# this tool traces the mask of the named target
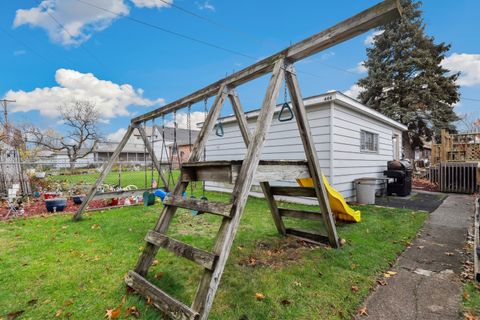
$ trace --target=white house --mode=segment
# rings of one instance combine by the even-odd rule
[[[354,180],[360,178],[366,177],[383,178],[383,172],[386,168],[387,161],[401,158],[402,132],[408,129],[403,125],[391,119],[347,96],[336,91],[304,99],[306,109],[321,168],[332,186],[340,192],[349,201],[355,201]],[[269,131],[262,155],[262,160],[305,160],[304,152],[295,119],[285,122],[280,122],[277,117],[282,105],[278,105],[272,125]],[[211,134],[206,146],[207,160],[239,160],[244,158],[246,150],[235,116],[231,116],[220,119],[224,129],[224,137]],[[228,191],[231,186],[215,182],[208,182],[206,186],[208,190]],[[249,127],[253,131],[259,110],[255,110],[246,113]],[[276,184],[297,184],[293,182],[281,182]],[[255,185],[252,191],[256,190]]]

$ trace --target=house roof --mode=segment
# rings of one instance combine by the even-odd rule
[[[390,118],[350,97],[338,91],[333,91],[322,94],[305,98],[304,99],[304,104],[306,108],[314,105],[327,104],[333,101],[343,106],[354,110],[360,113],[380,121],[388,125],[403,131],[409,130],[406,126]],[[257,117],[261,109],[256,109],[251,111],[245,112],[246,118],[248,119]],[[233,122],[237,121],[235,115],[230,115],[219,119],[224,123]],[[275,112],[280,112],[282,104],[278,104],[276,108]]]

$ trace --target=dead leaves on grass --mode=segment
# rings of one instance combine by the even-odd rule
[[[255,293],[255,297],[257,301],[258,300],[260,301],[265,299],[265,295],[262,293]]]
[[[21,316],[25,311],[23,310],[19,310],[17,311],[11,312],[7,314],[7,320],[12,320],[16,319],[16,318]]]
[[[479,318],[469,310],[468,310],[466,311],[465,311],[463,315],[464,315],[464,319],[467,320],[479,320]]]
[[[362,316],[368,316],[367,307],[365,306],[363,306],[357,309],[357,315]]]

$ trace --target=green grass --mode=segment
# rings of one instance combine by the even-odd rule
[[[425,220],[427,213],[370,206],[362,207],[363,221],[357,224],[339,224],[338,229],[339,235],[347,240],[347,245],[337,250],[321,247],[305,247],[290,239],[280,237],[276,231],[265,201],[260,199],[250,198],[218,291],[214,303],[210,319],[349,319],[375,284],[376,280],[415,235]],[[87,214],[81,222],[73,223],[68,216],[57,216],[0,223],[0,318],[7,318],[8,313],[23,310],[22,319],[53,319],[58,311],[62,319],[70,315],[72,319],[102,319],[107,308],[116,308],[126,293],[123,278],[126,272],[134,267],[144,245],[144,236],[157,220],[161,206],[133,207]],[[160,262],[151,268],[149,279],[170,294],[189,305],[194,295],[202,269],[193,263],[161,250],[157,258]],[[219,217],[208,215],[193,217],[185,210],[179,210],[170,229],[170,235],[201,248],[210,249],[220,221]],[[141,319],[158,319],[160,313],[137,295],[127,295],[123,309],[135,304],[141,311]],[[228,195],[208,193],[209,200],[226,201]],[[310,223],[287,220],[288,225],[316,226]],[[265,299],[260,301],[255,299],[255,293],[264,293]],[[159,280],[154,277],[160,273],[164,274]],[[352,286],[358,287],[358,292],[352,292]]]
[[[480,316],[480,289],[473,280],[465,283],[463,288],[464,292],[463,297],[463,308],[465,312],[473,316]]]
[[[152,176],[150,168],[146,173],[146,178],[145,175],[145,171],[124,171],[120,173],[120,179],[119,176],[119,172],[114,172],[110,171],[106,177],[103,183],[111,185],[117,185],[120,183],[123,188],[129,185],[134,185],[140,188],[146,188],[150,187]],[[90,170],[89,173],[72,175],[60,175],[52,176],[48,178],[56,182],[65,182],[72,185],[79,183],[93,184],[99,176],[98,172]],[[179,172],[178,170],[173,170],[170,179],[170,185],[174,184],[178,178]],[[163,185],[161,180],[155,172],[154,177],[157,181],[159,186]],[[168,175],[166,177],[168,180]]]

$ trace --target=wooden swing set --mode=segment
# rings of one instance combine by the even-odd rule
[[[275,224],[280,234],[298,237],[307,241],[330,244],[333,248],[339,248],[339,240],[322,177],[321,170],[294,66],[294,63],[397,18],[402,14],[398,0],[386,0],[332,27],[314,35],[250,66],[172,103],[132,119],[125,135],[73,219],[78,220],[109,171],[135,129],[139,130],[154,165],[164,185],[168,187],[168,182],[162,171],[161,165],[156,158],[142,124],[214,96],[214,102],[192,148],[188,162],[182,164],[180,176],[170,196],[164,197],[164,206],[155,227],[144,237],[147,243],[134,270],[129,272],[125,278],[126,284],[140,294],[150,299],[154,305],[172,318],[181,319],[207,319],[237,231],[248,197],[253,182],[259,182],[269,206]],[[160,247],[180,256],[195,262],[205,269],[195,297],[190,307],[172,297],[148,281],[146,275]],[[306,161],[261,161],[260,157],[275,110],[277,98],[284,80],[290,94],[292,108],[306,156]],[[222,106],[228,97],[231,103],[247,149],[244,160],[224,161],[201,161],[201,157],[210,133],[218,128],[217,122]],[[177,208],[185,208],[223,217],[212,251],[208,252],[179,241],[166,235]],[[270,73],[271,75],[254,131],[250,133],[245,115],[235,88],[242,84]],[[220,181],[235,184],[228,204],[181,197],[192,181]],[[279,208],[273,195],[316,197],[320,206],[320,212]],[[286,228],[283,217],[323,221],[327,236],[317,232]],[[313,178],[314,188],[269,186],[271,181],[290,180],[307,177]]]

